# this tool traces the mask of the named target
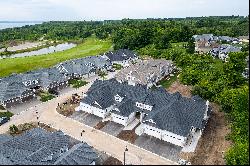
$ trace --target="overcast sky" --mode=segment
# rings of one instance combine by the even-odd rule
[[[179,17],[202,16],[219,16],[240,15],[247,16],[249,13],[249,0],[0,0],[0,21],[26,21],[30,20],[34,21],[65,20],[97,20],[131,18],[160,18]]]

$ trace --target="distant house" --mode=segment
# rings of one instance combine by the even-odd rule
[[[213,35],[214,34],[204,34],[200,35],[194,35],[192,36],[195,41],[195,51],[199,53],[199,54],[204,53],[208,53],[211,49],[217,45],[218,37]]]
[[[68,81],[72,79],[79,78],[88,78],[95,75],[99,71],[106,71],[112,68],[112,64],[109,60],[102,56],[89,56],[91,57],[80,58],[63,62],[56,65],[52,67],[48,68],[39,69],[19,74],[13,74],[9,76],[0,79],[0,104],[6,107],[12,106],[19,103],[26,101],[31,98],[35,97],[36,90],[41,89],[47,91],[55,91],[59,90],[68,86]]]
[[[0,81],[0,105],[4,106],[6,108],[13,106],[16,104],[24,102],[30,99],[35,97],[34,91],[24,86],[22,83],[14,82],[9,83],[4,81]]]
[[[82,110],[93,114],[103,118],[110,116],[111,121],[127,126],[136,118],[136,114],[138,114],[142,125],[139,132],[152,136],[179,146],[184,147],[189,140],[190,140],[194,133],[201,135],[210,116],[211,110],[209,102],[204,100],[197,96],[195,96],[191,99],[183,97],[178,93],[170,94],[163,88],[157,88],[154,90],[147,89],[146,86],[138,85],[134,86],[124,83],[120,83],[114,79],[102,81],[100,80],[95,81],[81,102],[79,107],[76,108],[77,111]]]
[[[244,42],[249,43],[249,35],[247,36],[239,36],[239,40],[240,42]]]
[[[216,57],[224,61],[226,61],[228,57],[228,54],[231,52],[237,52],[241,51],[241,47],[238,47],[230,45],[223,44],[218,47],[214,48],[210,51],[210,52],[213,57]]]
[[[69,76],[70,79],[79,78],[88,78],[96,74],[98,70],[102,71],[106,71],[112,68],[110,61],[101,56],[92,56],[88,57],[82,58],[66,61],[61,63],[55,66],[59,71],[59,72],[64,74],[65,75]]]
[[[104,53],[103,57],[106,57],[104,58],[109,59],[112,64],[119,64],[123,66],[129,66],[129,62],[133,61],[138,59],[138,57],[135,53],[130,50],[126,49],[119,49],[119,50],[107,52],[108,53]]]
[[[75,145],[69,150],[69,145],[70,141],[68,136],[64,135],[64,133],[60,131],[53,132],[49,132],[43,129],[39,128],[34,128],[18,136],[13,137],[6,135],[0,135],[0,164],[3,165],[7,164],[8,165],[94,165],[97,158],[96,154],[90,146],[85,143],[80,143]]]
[[[139,61],[135,64],[131,64],[128,68],[124,68],[116,74],[115,78],[120,82],[126,82],[130,85],[144,85],[148,87],[149,88],[156,84],[157,82],[166,76],[172,73],[175,69],[175,67],[171,60],[166,60],[162,59],[159,59],[155,60],[151,60]]]

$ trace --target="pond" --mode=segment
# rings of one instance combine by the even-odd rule
[[[70,49],[76,46],[76,44],[70,43],[62,43],[64,44],[59,44],[55,46],[51,46],[47,48],[44,48],[34,51],[19,53],[6,56],[0,56],[0,59],[6,58],[10,58],[23,57],[39,55],[52,53],[54,52],[63,51],[69,49]]]

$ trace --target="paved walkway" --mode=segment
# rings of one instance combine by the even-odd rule
[[[136,125],[138,125],[140,121],[138,120],[140,119],[135,118],[128,126],[124,127],[123,131],[124,130],[133,130],[134,129]]]
[[[37,121],[37,116],[39,117],[39,121],[43,123],[47,124],[56,129],[62,131],[66,134],[76,139],[85,141],[90,145],[101,151],[104,151],[108,154],[122,161],[123,161],[125,147],[127,146],[128,150],[126,153],[126,163],[136,165],[142,164],[143,165],[157,165],[174,165],[178,164],[169,160],[139,147],[117,138],[99,130],[97,130],[84,124],[70,118],[65,117],[55,111],[58,103],[62,103],[67,99],[74,93],[85,93],[92,84],[94,82],[91,82],[85,86],[67,93],[63,95],[53,99],[45,103],[40,104],[27,110],[22,112],[18,115],[14,115],[11,120],[0,127],[0,133],[4,133],[8,130],[9,126],[13,124],[18,125],[26,122]],[[81,137],[81,131],[85,131]]]

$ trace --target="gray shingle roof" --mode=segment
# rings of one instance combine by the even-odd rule
[[[60,165],[72,165],[76,164],[87,165],[91,163],[96,160],[98,156],[94,151],[89,145],[85,143],[81,143],[76,145],[68,151],[64,153],[60,156],[53,156],[52,160],[45,161],[49,156],[53,154],[58,153],[61,148],[68,147],[69,143],[69,137],[65,135],[61,131],[57,131],[52,133],[47,131],[40,128],[35,128],[25,132],[19,136],[13,137],[5,135],[0,135],[0,139],[4,139],[0,141],[0,165],[6,164],[7,165],[53,165],[51,164]]]
[[[80,143],[75,145],[71,148],[71,149],[62,155],[54,164],[55,165],[89,165],[94,161],[96,160],[98,156],[97,155],[91,147],[86,143]]]
[[[203,34],[201,35],[193,35],[193,37],[195,40],[196,41],[209,41],[214,40],[214,38],[213,34]],[[216,37],[215,38],[216,40]]]
[[[4,134],[0,134],[0,144],[4,143],[12,139],[14,138],[10,135]]]
[[[203,119],[205,113],[206,105],[205,101],[198,96],[195,96],[191,99],[183,97],[178,93],[171,94],[166,91],[162,88],[157,88],[154,90],[147,89],[146,87],[140,86],[135,86],[129,85],[125,83],[120,83],[114,79],[102,81],[100,80],[95,81],[87,93],[86,97],[82,99],[82,102],[86,102],[91,105],[96,106],[91,103],[103,100],[104,107],[101,109],[104,109],[112,105],[120,111],[114,110],[110,111],[115,113],[126,117],[132,113],[138,111],[142,111],[140,108],[136,107],[136,102],[142,103],[153,106],[152,111],[142,110],[149,115],[145,118],[146,121],[151,119],[155,122],[157,127],[164,130],[170,131],[179,135],[186,136],[190,130],[192,126],[198,128],[203,128],[204,123]],[[121,103],[115,101],[114,96],[118,94],[125,96]]]
[[[206,107],[205,101],[202,99],[196,96],[195,97],[191,99],[180,96],[181,95],[176,93],[171,96],[169,96],[170,98],[169,102],[162,103],[162,107],[157,110],[149,112],[148,116],[144,119],[147,120],[151,119],[157,124],[155,124],[158,128],[169,131],[182,136],[187,136],[188,132],[189,133],[192,126],[200,129],[204,128],[204,122],[203,120]],[[211,109],[210,111],[207,113],[210,113]]]
[[[23,86],[25,85],[19,82],[13,82],[9,83],[4,81],[1,81],[0,84],[0,101],[4,101],[14,98],[19,97],[26,91],[30,91],[27,87]]]
[[[19,136],[13,137],[13,139],[8,140],[1,144],[0,145],[0,152],[4,157],[9,159],[14,164],[34,164],[41,163],[43,159],[44,159],[53,153],[57,153],[62,148],[69,145],[69,138],[59,131],[51,133],[44,130],[40,128],[36,128],[25,132],[25,133]],[[44,165],[47,162],[43,162]]]
[[[103,55],[105,55],[109,58],[111,62],[116,61],[122,61],[127,60],[131,58],[132,58],[132,59],[137,57],[137,55],[133,52],[131,50],[125,49],[118,49],[120,50],[112,51],[108,52]]]

